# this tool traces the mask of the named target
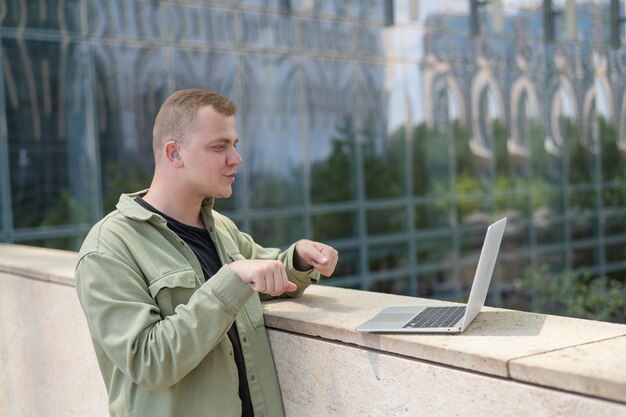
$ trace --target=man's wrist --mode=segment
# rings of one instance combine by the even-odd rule
[[[301,241],[298,241],[295,246],[293,253],[293,257],[292,262],[294,267],[297,271],[304,272],[309,270],[313,267],[312,266],[302,259],[298,253],[298,245]]]

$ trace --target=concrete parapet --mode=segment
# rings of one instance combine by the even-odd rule
[[[0,245],[0,416],[15,417],[75,417],[84,416],[103,417],[108,416],[107,394],[98,366],[85,319],[75,292],[73,277],[76,254],[29,247]]]
[[[615,324],[507,310],[486,307],[464,334],[454,335],[387,335],[358,333],[353,329],[387,305],[433,304],[432,300],[320,286],[310,287],[301,299],[268,301],[263,307],[288,416],[413,416],[417,415],[458,416],[626,416],[626,325]],[[0,416],[107,416],[106,392],[100,375],[84,318],[73,288],[73,273],[77,253],[14,245],[0,245]]]
[[[302,299],[267,302],[264,308],[286,408],[294,416],[344,415],[401,416],[427,415],[432,416],[626,416],[626,373],[621,365],[626,359],[625,325],[490,308],[486,307],[462,335],[391,335],[358,333],[353,329],[387,305],[433,304],[431,300],[318,286],[309,289]]]

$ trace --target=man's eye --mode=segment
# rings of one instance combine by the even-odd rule
[[[225,150],[225,145],[218,145],[213,148],[218,151],[222,151]]]

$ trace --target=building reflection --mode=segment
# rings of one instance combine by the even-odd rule
[[[616,13],[624,15],[622,3],[524,0],[483,2],[469,1],[237,1],[187,2],[51,0],[29,3],[0,0],[1,72],[0,133],[0,241],[76,249],[92,223],[112,209],[120,193],[147,188],[152,173],[151,126],[161,101],[175,89],[193,86],[213,89],[233,99],[239,106],[238,126],[244,163],[233,198],[218,205],[263,244],[282,246],[302,236],[331,241],[343,254],[337,275],[327,284],[459,300],[466,298],[487,223],[500,216],[510,217],[490,296],[490,304],[525,308],[524,282],[530,270],[541,270],[546,278],[572,273],[623,280],[626,275],[626,100],[625,89],[626,50]]]

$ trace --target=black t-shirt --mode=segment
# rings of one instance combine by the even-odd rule
[[[164,214],[146,202],[140,197],[136,197],[136,201],[142,206],[147,209],[166,218],[168,228],[178,235],[192,250],[198,259],[203,271],[205,281],[211,278],[222,266],[216,247],[210,236],[209,232],[204,228],[200,228],[184,224]],[[233,346],[234,354],[234,358],[238,369],[239,379],[239,393],[242,403],[242,417],[253,417],[254,415],[247,381],[245,364],[235,321],[227,332],[227,334]]]

